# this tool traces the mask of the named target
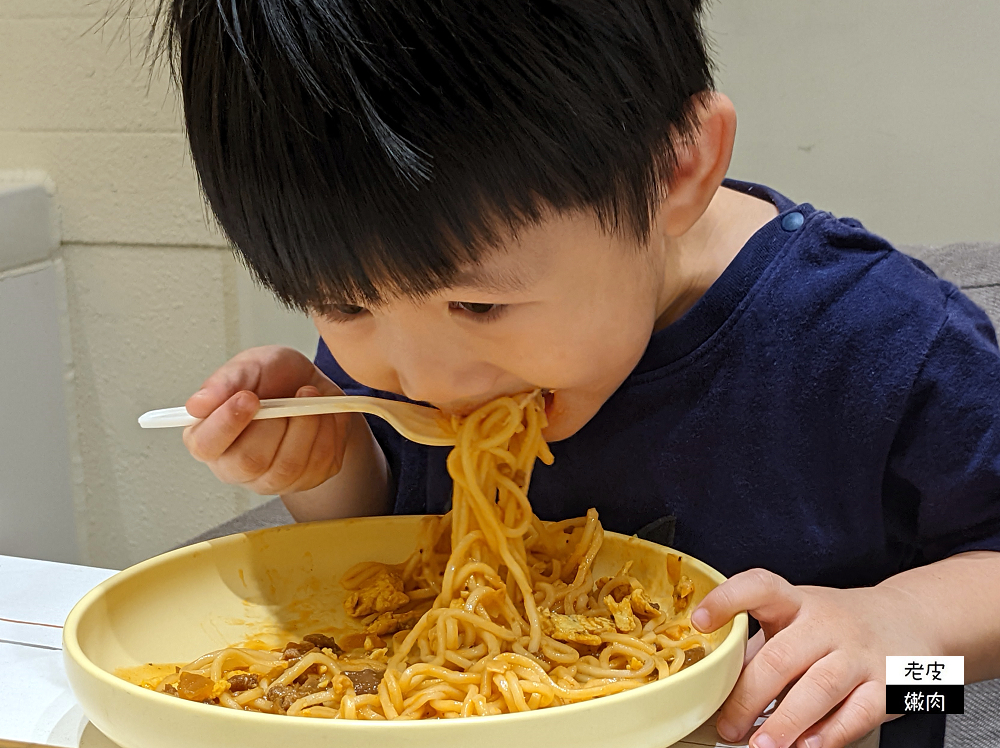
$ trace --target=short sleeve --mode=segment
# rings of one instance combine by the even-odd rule
[[[383,420],[375,416],[366,415],[366,419],[376,440],[383,451],[390,469],[394,487],[394,514],[417,514],[426,513],[426,493],[423,489],[426,482],[427,462],[426,448],[408,442]],[[322,339],[320,339],[314,364],[347,394],[368,396],[396,400],[406,400],[402,396],[368,387],[352,379],[337,362]]]
[[[944,317],[912,388],[887,465],[889,480],[907,487],[906,493],[916,502],[914,515],[918,562],[932,562],[957,553],[974,550],[1000,551],[1000,355],[995,332],[986,314],[956,289],[952,289],[945,302]]]
[[[335,360],[322,338],[319,341],[314,363],[321,371],[343,390],[345,394],[384,397],[387,393],[382,393],[362,385],[349,377]],[[394,483],[398,481],[400,472],[402,437],[382,420],[373,416],[365,416],[370,427],[387,460]]]

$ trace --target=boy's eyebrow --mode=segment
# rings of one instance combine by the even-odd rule
[[[530,279],[521,274],[515,273],[509,270],[481,265],[476,265],[463,268],[457,271],[449,284],[449,288],[468,288],[488,292],[507,293],[524,290],[530,284]]]

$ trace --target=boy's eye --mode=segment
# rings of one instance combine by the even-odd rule
[[[484,303],[454,302],[452,307],[464,310],[476,315],[487,315],[500,305],[494,304]]]
[[[482,323],[491,322],[498,319],[504,314],[508,307],[504,304],[481,303],[465,302],[450,302],[449,307],[451,310],[464,315],[473,321]]]
[[[367,311],[364,307],[356,305],[346,304],[328,304],[318,310],[321,315],[326,318],[333,321],[347,321],[358,317]]]
[[[346,316],[354,316],[365,311],[364,307],[356,305],[344,304],[337,304],[332,306],[332,310],[339,314]]]

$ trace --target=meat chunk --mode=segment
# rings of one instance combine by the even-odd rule
[[[320,687],[316,682],[304,684],[293,684],[278,686],[273,686],[266,692],[266,698],[286,712],[296,700],[326,689]]]
[[[422,614],[418,611],[409,611],[404,613],[386,612],[381,614],[369,623],[364,629],[364,633],[376,635],[382,637],[390,635],[403,630],[411,629],[419,620]]]
[[[615,626],[620,633],[629,633],[642,625],[633,612],[631,605],[631,597],[626,597],[620,602],[616,602],[611,595],[607,595],[604,599],[605,604],[611,613]]]
[[[356,671],[345,671],[344,673],[352,682],[356,695],[373,694],[377,694],[378,690],[383,674],[372,669],[365,669]]]
[[[282,659],[287,660],[293,660],[301,657],[308,652],[316,648],[313,644],[306,642],[299,643],[292,641],[287,644],[282,654]]]
[[[400,574],[387,569],[379,572],[370,582],[360,589],[351,593],[344,602],[345,609],[350,616],[357,618],[364,617],[373,613],[383,613],[393,611],[409,602],[409,598],[403,590],[404,584]]]
[[[340,640],[340,644],[343,651],[348,652],[361,649],[369,652],[386,646],[385,642],[378,635],[371,633],[367,633],[362,631],[345,635]]]
[[[566,615],[550,611],[546,609],[538,609],[543,633],[557,640],[566,642],[597,646],[602,643],[599,634],[607,632],[616,632],[615,623],[610,619],[602,616],[590,616],[574,614]]]
[[[684,650],[685,657],[682,669],[703,659],[706,655],[704,647],[700,645]]]
[[[328,649],[337,654],[341,653],[341,649],[333,638],[323,634],[316,633],[303,637],[303,641],[312,645],[320,649]]]
[[[257,687],[259,682],[259,677],[254,674],[240,672],[226,676],[229,682],[230,692],[237,693],[247,691]]]

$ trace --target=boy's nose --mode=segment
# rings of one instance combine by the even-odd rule
[[[481,404],[495,391],[502,374],[500,369],[487,361],[468,341],[450,334],[448,330],[421,326],[415,321],[407,326],[398,325],[387,331],[391,333],[380,342],[386,354],[385,361],[393,370],[401,392],[410,399],[431,404],[448,412],[455,412],[471,404]]]
[[[440,361],[424,361],[417,365],[411,365],[397,368],[397,376],[402,393],[410,399],[429,403],[448,413],[464,415],[491,398],[490,393],[495,390],[498,377],[493,368],[482,364],[457,364]]]
[[[484,402],[489,399],[490,384],[477,377],[460,377],[448,376],[439,370],[426,376],[410,374],[406,375],[399,374],[400,389],[407,398],[428,403],[450,414],[466,415]]]

